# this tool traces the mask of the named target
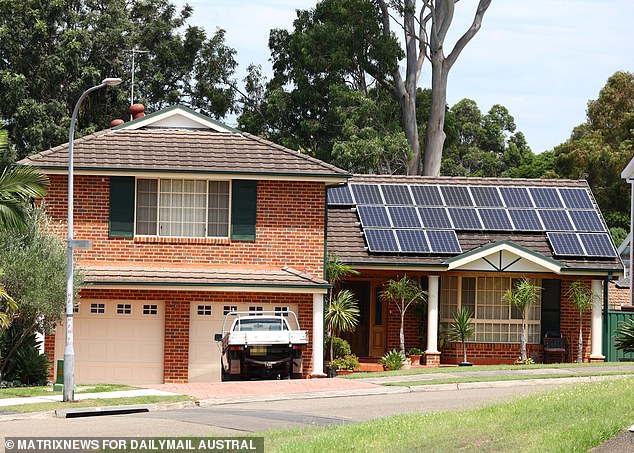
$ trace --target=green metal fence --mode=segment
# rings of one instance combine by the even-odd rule
[[[618,328],[620,323],[628,320],[634,317],[634,313],[617,311],[608,311],[604,324],[604,330],[603,334],[604,342],[604,354],[607,362],[630,361],[634,361],[634,353],[625,353],[615,348],[615,336],[614,331]]]

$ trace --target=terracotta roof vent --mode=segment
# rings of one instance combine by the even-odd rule
[[[130,107],[130,112],[132,116],[133,119],[137,119],[142,117],[145,116],[144,109],[144,105],[142,104],[132,104]]]
[[[121,119],[115,119],[111,121],[110,126],[112,127],[116,127],[121,125],[125,123],[125,121]]]

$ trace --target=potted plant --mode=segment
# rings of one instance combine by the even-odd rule
[[[462,307],[453,314],[453,321],[450,325],[447,332],[448,338],[452,341],[461,341],[463,352],[463,360],[459,364],[459,366],[470,366],[473,364],[467,361],[467,354],[466,341],[474,334],[474,328],[471,322],[472,320],[472,313],[468,308]]]
[[[349,354],[344,356],[336,358],[330,362],[330,367],[336,371],[337,375],[349,374],[360,368],[358,357],[354,354]]]
[[[404,355],[399,351],[394,349],[384,354],[380,361],[384,368],[384,370],[388,370],[390,371],[397,370],[402,368],[406,359]]]
[[[420,360],[423,352],[420,348],[414,347],[413,347],[408,350],[407,355],[410,360],[412,365],[416,366],[420,365]]]

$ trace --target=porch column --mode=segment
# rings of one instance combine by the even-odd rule
[[[323,361],[324,353],[324,339],[323,335],[324,331],[324,294],[313,294],[313,313],[312,346],[312,364],[313,364],[311,376],[314,377],[323,377],[327,376],[323,373],[324,365]]]
[[[602,289],[603,285],[601,280],[592,280],[592,294],[593,298],[592,305],[591,332],[591,347],[590,362],[602,362],[606,359],[602,352]]]
[[[428,289],[427,312],[427,349],[424,354],[425,365],[430,366],[438,366],[440,363],[440,353],[438,350],[438,320],[439,280],[439,276],[428,276]]]

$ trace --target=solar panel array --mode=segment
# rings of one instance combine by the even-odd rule
[[[455,231],[546,232],[555,255],[570,256],[615,257],[616,253],[604,225],[588,191],[582,188],[557,187],[485,186],[380,184],[349,184],[328,189],[328,203],[332,206],[356,206],[370,252],[399,253],[462,253]]]

